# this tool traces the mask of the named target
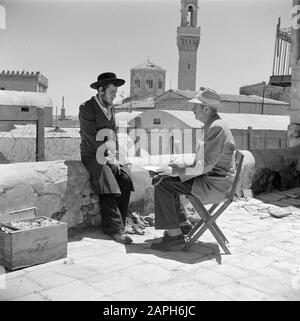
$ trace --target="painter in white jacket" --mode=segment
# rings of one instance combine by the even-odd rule
[[[194,104],[193,109],[196,118],[204,123],[204,142],[198,146],[194,161],[189,164],[183,161],[176,161],[171,165],[172,170],[168,172],[164,172],[160,174],[162,179],[159,180],[159,184],[155,184],[154,191],[155,215],[155,229],[165,229],[164,237],[161,243],[152,243],[151,248],[159,250],[168,250],[173,246],[184,242],[184,235],[189,229],[188,222],[186,219],[185,213],[180,201],[179,195],[193,195],[199,198],[203,204],[216,203],[222,201],[230,190],[232,185],[235,173],[235,162],[234,158],[235,146],[234,140],[231,132],[227,125],[218,115],[217,110],[221,103],[219,95],[213,90],[201,87],[195,98],[189,101]]]

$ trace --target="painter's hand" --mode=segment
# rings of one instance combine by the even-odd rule
[[[169,165],[172,169],[172,173],[177,174],[181,174],[183,173],[185,168],[186,168],[186,163],[178,161],[171,162]]]

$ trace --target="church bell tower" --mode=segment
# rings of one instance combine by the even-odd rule
[[[177,45],[179,52],[178,77],[178,89],[185,90],[189,90],[196,91],[196,78],[197,56],[197,50],[199,45],[200,39],[200,27],[197,26],[198,0],[181,0],[181,25],[177,29]]]

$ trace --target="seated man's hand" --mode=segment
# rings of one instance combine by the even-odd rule
[[[185,169],[187,166],[185,162],[180,162],[182,161],[175,160],[175,161],[169,164],[169,165],[172,169],[172,173],[175,174],[183,174]]]
[[[118,174],[118,175],[121,174],[121,166],[122,166],[116,159],[113,164],[109,164],[110,167],[112,171],[115,176]]]

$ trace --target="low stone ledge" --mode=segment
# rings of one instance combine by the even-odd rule
[[[275,189],[282,190],[286,190],[291,188],[300,186],[300,145],[282,149],[256,150],[252,151],[252,154],[255,160],[255,167],[251,177],[252,185],[253,194],[270,191]]]
[[[69,228],[84,226],[96,226],[101,224],[101,218],[99,210],[99,199],[94,195],[89,182],[89,175],[83,164],[79,161],[53,161],[49,162],[19,163],[0,165],[0,214],[6,214],[13,211],[33,207],[37,207],[37,215],[41,215],[63,221],[68,223]]]
[[[83,164],[79,161],[61,161],[4,164],[0,164],[0,216],[10,212],[31,207],[37,207],[37,214],[67,222],[70,228],[82,228],[101,225],[100,205],[98,196],[93,193],[89,180],[89,175]],[[269,191],[273,189],[284,190],[300,185],[300,145],[292,148],[268,150],[242,151],[244,158],[241,174],[237,189],[237,196],[245,196],[245,191],[252,189],[253,194]],[[137,158],[132,160],[132,176],[136,191],[132,193],[130,209],[146,215],[154,212],[152,179]]]

